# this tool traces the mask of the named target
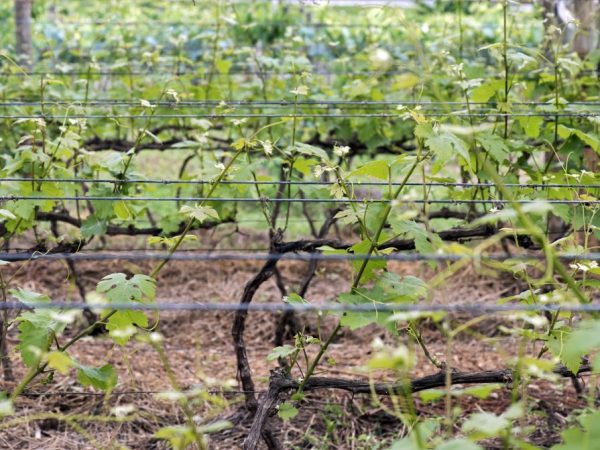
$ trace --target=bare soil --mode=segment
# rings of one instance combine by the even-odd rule
[[[161,427],[186,423],[181,408],[157,394],[173,389],[156,352],[150,345],[133,340],[123,349],[101,335],[88,338],[73,347],[72,354],[81,362],[97,366],[110,361],[119,373],[119,384],[109,398],[91,389],[80,388],[72,372],[68,377],[56,374],[52,380],[42,378],[32,384],[16,405],[17,418],[6,419],[0,433],[0,449],[73,449],[106,448],[154,449],[168,448],[152,435]],[[234,422],[233,428],[212,436],[210,448],[226,449],[239,448],[252,420],[243,408],[243,395],[236,380],[236,364],[230,332],[234,313],[212,312],[164,312],[157,329],[164,335],[164,347],[177,382],[183,390],[199,385],[212,394],[194,403],[195,420],[202,422],[223,418]],[[289,423],[278,422],[276,433],[285,448],[385,448],[406,431],[399,419],[390,413],[388,400],[328,391],[320,391],[309,395],[298,416]],[[158,282],[157,299],[178,302],[237,302],[247,281],[259,270],[262,262],[184,262],[172,261],[163,271]],[[499,325],[513,319],[505,317],[483,319],[456,339],[449,350],[435,324],[423,326],[423,338],[432,353],[460,371],[503,369],[520,348],[518,338],[499,333]],[[533,381],[522,392],[535,414],[528,416],[522,425],[531,426],[529,441],[542,447],[549,447],[560,440],[559,434],[572,410],[586,406],[567,379],[556,382]],[[333,344],[318,374],[364,380],[365,372],[359,369],[370,359],[373,338],[378,337],[387,343],[408,342],[405,333],[395,336],[379,327],[371,326],[355,332],[345,331]],[[447,303],[495,302],[499,297],[519,291],[518,282],[506,277],[496,279],[470,265],[461,270],[435,292],[433,301]],[[77,291],[69,278],[68,266],[61,262],[36,261],[22,265],[13,264],[5,271],[6,276],[15,273],[12,285],[50,294],[53,299],[78,299]],[[278,363],[265,360],[273,345],[273,336],[279,314],[250,313],[247,323],[246,340],[254,378],[259,391],[266,389],[269,373]],[[323,262],[306,297],[316,303],[332,300],[349,286],[350,269],[346,263]],[[135,263],[116,261],[77,262],[77,272],[90,292],[100,278],[112,272],[147,273],[152,266],[150,261]],[[462,410],[461,417],[472,411],[482,410],[500,413],[510,406],[512,391],[509,386],[496,389],[486,400],[463,396],[455,402]],[[280,262],[286,286],[290,292],[296,290],[306,270],[307,262]],[[389,268],[394,272],[430,278],[439,270],[426,265],[394,263]],[[446,415],[444,401],[425,403],[415,396],[418,414],[430,417]],[[281,301],[281,295],[273,280],[268,280],[257,293],[254,302]],[[13,325],[9,334],[10,357],[18,380],[25,374],[16,349],[16,330]],[[416,377],[434,373],[438,370],[416,351],[419,358],[410,376]],[[115,422],[110,410],[129,405],[136,411],[127,421]],[[228,245],[252,245],[264,241],[260,235],[229,240]],[[306,314],[299,318],[309,333],[318,333],[314,314]],[[321,332],[331,327],[336,319],[324,317]],[[392,373],[377,373],[376,378],[393,381]],[[470,317],[453,316],[453,324],[465,323]],[[71,415],[75,419],[58,421],[57,415]],[[2,389],[12,389],[13,383],[3,382]],[[523,349],[533,355],[540,347]],[[490,441],[487,448],[499,448],[498,443]],[[458,433],[461,425],[460,418],[453,426]]]

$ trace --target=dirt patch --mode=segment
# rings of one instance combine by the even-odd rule
[[[0,431],[0,447],[15,449],[76,449],[99,448],[161,449],[167,446],[153,436],[160,427],[184,424],[186,419],[177,404],[160,397],[160,393],[174,389],[157,353],[148,343],[133,341],[123,349],[104,336],[89,338],[72,348],[73,355],[83,363],[97,366],[109,362],[116,367],[120,378],[114,393],[108,397],[77,385],[73,372],[67,377],[56,374],[53,379],[40,377],[17,402],[17,422],[10,422],[10,428]],[[164,349],[177,382],[182,389],[202,388],[205,394],[194,401],[194,420],[205,423],[220,418],[232,420],[234,427],[213,437],[211,448],[239,448],[252,420],[243,409],[243,396],[236,379],[236,364],[230,332],[233,314],[221,312],[164,312],[157,327],[164,337]],[[278,425],[277,433],[285,448],[375,448],[400,437],[405,430],[398,418],[391,414],[388,400],[327,391],[310,394],[298,417],[288,423]],[[263,264],[256,261],[231,262],[171,261],[159,278],[157,296],[162,301],[185,302],[238,302],[245,285]],[[502,369],[520,350],[518,337],[498,333],[498,325],[512,319],[484,318],[466,333],[459,335],[449,349],[437,323],[423,325],[423,339],[432,354],[461,371]],[[527,398],[536,413],[527,419],[526,425],[533,427],[529,438],[532,443],[547,446],[558,441],[558,433],[571,410],[585,406],[567,381],[557,383],[537,382],[527,385]],[[327,359],[316,374],[365,380],[365,372],[361,370],[371,356],[373,339],[378,338],[388,344],[409,343],[406,333],[392,334],[380,327],[370,326],[354,332],[344,331],[331,346]],[[519,284],[509,277],[491,278],[473,266],[467,266],[434,291],[431,301],[442,303],[495,303],[499,297],[518,291]],[[14,275],[13,285],[49,294],[54,300],[79,299],[66,264],[56,261],[34,261],[7,269],[6,276]],[[273,338],[279,314],[252,312],[249,316],[246,329],[247,350],[258,394],[266,390],[269,372],[278,364],[265,360],[273,345]],[[349,287],[351,270],[345,262],[322,263],[306,296],[314,303],[331,301]],[[150,261],[131,263],[116,261],[77,261],[77,273],[89,292],[102,277],[112,272],[147,273],[154,263]],[[511,404],[511,389],[499,388],[486,401],[464,396],[456,401],[462,416],[478,409],[499,413]],[[306,271],[307,262],[283,261],[280,265],[286,290],[296,291]],[[441,270],[424,264],[391,263],[390,271],[429,279]],[[335,317],[325,316],[317,328],[314,314],[303,314],[299,318],[308,333],[325,335],[335,322]],[[281,301],[281,294],[273,279],[261,286],[255,297],[254,302]],[[415,397],[418,414],[428,417],[444,417],[444,402],[426,403]],[[15,349],[17,332],[13,326],[9,334],[10,355],[18,380],[26,372]],[[434,373],[438,370],[416,350],[419,358],[411,375],[416,377]],[[116,420],[115,415],[130,410],[134,413],[125,420]],[[472,317],[452,316],[453,324],[464,323]],[[377,373],[375,379],[394,380],[390,373]],[[76,419],[62,420],[59,415],[69,415]],[[11,383],[3,383],[2,389],[12,389]],[[533,354],[540,348],[521,349]],[[460,432],[460,420],[456,420],[455,429]],[[489,448],[496,448],[496,443],[490,441]],[[233,244],[248,245],[242,240]],[[296,369],[294,376],[303,375]]]

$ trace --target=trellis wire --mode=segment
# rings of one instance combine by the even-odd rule
[[[333,261],[360,261],[367,260],[413,262],[425,262],[429,261],[444,262],[450,262],[466,260],[481,261],[489,260],[496,261],[515,261],[544,260],[545,256],[541,254],[528,254],[512,255],[495,253],[491,254],[400,253],[396,254],[375,254],[371,255],[346,253],[340,254],[309,253],[305,254],[285,253],[247,254],[204,254],[179,252],[171,255],[167,252],[149,251],[136,252],[132,250],[125,254],[111,253],[87,253],[84,249],[82,252],[72,253],[54,253],[32,252],[15,253],[11,252],[0,253],[0,261],[13,262],[35,260],[63,260],[86,261],[123,260],[135,261],[142,260],[161,260],[166,259],[178,261]],[[568,253],[554,255],[564,261],[600,261],[600,253]]]
[[[423,106],[445,106],[450,105],[467,106],[471,105],[497,107],[498,103],[493,101],[481,102],[451,101],[419,100],[382,100],[378,101],[364,100],[328,99],[300,100],[296,101],[288,100],[246,100],[226,99],[166,101],[162,100],[144,99],[153,105],[160,106],[194,105],[211,106],[274,106],[291,107],[298,105],[318,106],[323,105],[342,105],[371,106],[375,105],[394,106],[400,105]],[[112,105],[141,106],[141,100],[115,99],[102,98],[98,99],[47,99],[3,99],[0,103],[0,107],[5,106],[62,105],[70,105],[74,103],[81,103],[87,105],[105,104]],[[522,101],[518,102],[511,102],[511,105],[526,106],[555,106],[546,101]],[[577,105],[600,106],[600,101],[574,101],[566,103],[566,106]]]
[[[11,77],[43,77],[47,76],[58,77],[63,76],[67,77],[82,76],[124,77],[181,76],[210,76],[214,78],[228,78],[237,76],[241,77],[256,76],[265,76],[269,77],[278,76],[289,76],[300,75],[301,72],[251,71],[230,71],[229,73],[213,72],[200,72],[197,70],[189,70],[189,71],[173,68],[173,71],[159,71],[150,69],[147,72],[138,70],[129,72],[125,71],[94,71],[90,72],[84,71],[46,71],[24,72],[0,72],[0,76]],[[412,71],[406,70],[382,71],[307,71],[314,76],[326,76],[330,77],[337,76],[359,77],[386,76],[401,75]],[[582,70],[578,74],[585,76],[599,75],[600,71],[594,70]]]
[[[25,392],[20,395],[24,397],[36,397],[59,396],[78,396],[101,397],[135,396],[148,395],[155,395],[168,394],[179,391],[173,391],[172,388],[160,391],[156,390],[117,391],[103,392],[64,391],[64,390],[57,391],[35,392]],[[201,392],[213,395],[241,394],[250,393],[254,393],[259,394],[267,392],[266,390],[253,390],[231,389],[225,387],[221,389],[202,389]]]
[[[0,302],[0,310],[46,309],[77,310],[85,310],[94,309],[124,311],[132,310],[139,311],[235,312],[239,311],[279,313],[284,312],[315,313],[330,312],[334,313],[357,312],[381,312],[399,313],[404,312],[437,313],[464,313],[477,314],[531,312],[570,312],[575,313],[600,312],[600,304],[557,304],[551,303],[539,304],[430,304],[388,303],[349,304],[333,303],[312,304],[266,303],[211,303],[207,302],[187,303],[167,302],[163,301],[155,303],[126,302],[104,303],[92,303],[60,301],[38,302],[28,304],[19,302]]]
[[[0,115],[0,119],[13,119],[17,120],[28,119],[59,120],[72,119],[177,119],[191,118],[220,119],[268,118],[272,119],[293,118],[328,118],[332,119],[361,118],[385,118],[405,120],[404,110],[397,113],[348,113],[320,114],[316,113],[260,114],[143,114],[99,114],[47,115],[43,114],[23,115]],[[517,113],[502,113],[498,112],[482,113],[470,113],[466,112],[446,113],[424,112],[418,114],[425,117],[468,117],[493,118],[516,117],[581,118],[600,117],[600,112],[568,112],[546,113],[539,112]]]
[[[418,199],[400,199],[396,200],[384,199],[358,199],[314,198],[293,198],[263,197],[259,198],[243,197],[238,198],[232,197],[141,197],[97,196],[32,196],[10,195],[0,195],[0,201],[30,200],[75,201],[79,200],[98,201],[122,201],[129,202],[133,201],[180,202],[208,202],[275,203],[333,203],[337,204],[350,203],[402,203],[425,204],[489,204],[496,205],[545,203],[549,204],[582,205],[600,205],[600,200],[568,200],[546,199],[515,200],[493,199],[430,199],[426,200]]]
[[[42,183],[46,182],[57,183],[71,183],[144,184],[150,184],[169,185],[173,184],[194,185],[210,185],[215,181],[203,180],[146,179],[128,179],[124,180],[110,179],[66,178],[34,178],[0,177],[0,182],[23,182]],[[491,188],[497,186],[492,183],[446,182],[413,182],[401,183],[397,182],[353,181],[346,181],[345,184],[351,187],[372,186],[378,186],[382,187],[403,185],[413,187],[448,187],[471,188]],[[289,186],[330,186],[340,184],[336,181],[280,180],[222,180],[218,184],[229,185],[253,186],[258,185]],[[600,189],[600,184],[536,183],[505,183],[504,187],[515,188],[523,188],[544,189],[557,188]]]

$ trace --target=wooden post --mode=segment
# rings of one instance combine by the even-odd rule
[[[32,6],[33,0],[14,0],[15,23],[16,37],[16,48],[17,60],[21,65],[29,70],[31,69],[33,57],[32,32],[31,28]]]

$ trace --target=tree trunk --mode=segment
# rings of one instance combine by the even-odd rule
[[[597,39],[596,21],[597,17],[597,4],[596,0],[574,0],[574,14],[579,23],[573,44],[573,48],[582,59],[586,57],[596,47]]]
[[[14,0],[16,40],[16,49],[17,59],[22,66],[30,70],[32,65],[33,50],[31,25],[32,7],[33,0]]]

